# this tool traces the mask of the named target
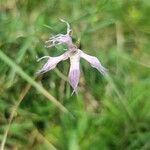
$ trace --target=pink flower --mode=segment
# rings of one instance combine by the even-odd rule
[[[72,39],[70,35],[71,29],[70,30],[70,25],[65,21],[61,19],[61,21],[66,23],[67,25],[67,32],[64,36],[64,34],[59,34],[55,36],[54,36],[47,41],[46,40],[47,47],[50,47],[55,46],[61,44],[66,44],[68,48],[68,50],[63,54],[59,56],[55,57],[45,56],[39,59],[38,61],[42,60],[40,59],[48,58],[47,62],[44,65],[41,70],[38,71],[37,74],[42,74],[50,70],[54,69],[59,62],[65,60],[69,58],[70,60],[69,80],[69,82],[71,86],[73,89],[73,93],[75,92],[76,94],[77,90],[77,87],[79,82],[80,72],[80,58],[82,58],[89,62],[91,66],[97,69],[100,73],[104,75],[107,74],[107,69],[103,67],[99,60],[96,57],[92,56],[89,55],[85,53],[81,50],[76,47],[77,46],[73,44]]]

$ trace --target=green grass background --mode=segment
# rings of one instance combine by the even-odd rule
[[[0,3],[0,141],[1,149],[12,150],[150,150],[150,48],[150,2],[146,0],[46,0],[1,0]],[[45,55],[56,56],[64,53],[64,46],[48,49],[44,47],[46,40],[53,35],[66,32],[66,27],[64,23],[60,22],[59,17],[69,22],[73,30],[73,38],[75,43],[85,52],[98,58],[109,71],[109,75],[104,77],[96,70],[83,60],[81,60],[81,75],[77,96],[71,96],[72,89],[68,83],[67,78],[69,67],[69,61],[60,62],[56,69],[36,78],[35,73],[44,63],[44,61],[38,63],[36,59]]]

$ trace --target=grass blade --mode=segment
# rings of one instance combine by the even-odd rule
[[[54,97],[46,90],[40,85],[36,82],[26,73],[12,60],[6,55],[4,55],[6,54],[1,51],[3,50],[0,50],[0,59],[4,61],[8,66],[14,69],[19,76],[20,76],[29,83],[37,90],[47,98],[56,106],[63,112],[70,112],[59,102],[58,101],[55,97]]]

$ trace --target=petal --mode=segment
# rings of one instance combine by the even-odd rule
[[[55,57],[48,57],[49,59],[48,60],[44,65],[41,70],[40,70],[36,73],[37,75],[45,73],[50,70],[54,69],[59,62],[63,60],[66,60],[68,57],[68,52],[65,53],[59,56]],[[43,56],[41,59],[38,60],[40,60],[44,58]]]
[[[80,50],[80,56],[84,59],[88,61],[91,65],[93,67],[97,69],[101,74],[106,75],[107,73],[107,69],[104,67],[102,65],[98,59],[96,57],[92,56],[89,55]]]
[[[69,76],[69,80],[70,84],[73,89],[72,95],[75,91],[76,94],[77,90],[77,87],[79,82],[80,72],[79,62],[80,58],[79,54],[77,54],[79,53],[75,54],[71,56],[70,57],[70,65],[71,63],[70,67]]]

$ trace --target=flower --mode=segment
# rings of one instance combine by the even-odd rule
[[[41,70],[38,71],[37,74],[42,74],[55,68],[57,64],[61,61],[65,60],[69,58],[70,60],[70,67],[69,74],[68,79],[69,77],[69,82],[73,90],[72,94],[77,92],[77,87],[79,82],[80,72],[80,58],[82,58],[89,62],[91,66],[97,69],[101,74],[106,75],[107,73],[107,69],[103,67],[99,60],[96,57],[88,55],[81,50],[77,48],[77,47],[74,43],[73,45],[72,39],[70,35],[71,30],[70,27],[69,23],[61,19],[61,21],[66,23],[67,25],[67,33],[65,34],[59,34],[55,36],[54,36],[47,41],[46,40],[47,47],[52,47],[60,44],[64,44],[67,45],[68,49],[64,54],[55,57],[45,56],[37,60],[39,61],[45,58],[48,58],[47,62],[44,65]]]

